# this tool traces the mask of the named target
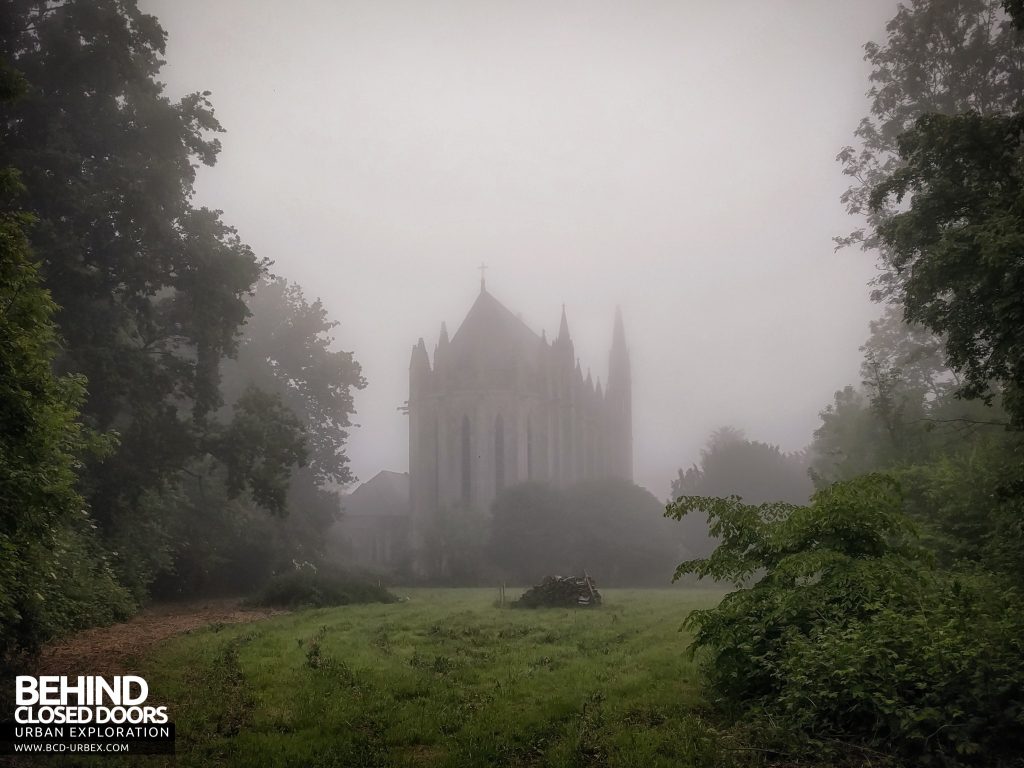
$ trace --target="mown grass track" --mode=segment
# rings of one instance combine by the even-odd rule
[[[365,605],[297,612],[246,625],[214,625],[168,641],[142,665],[153,698],[167,704],[178,730],[178,766],[670,766],[740,766],[752,757],[701,717],[696,667],[685,652],[690,637],[679,629],[690,610],[715,604],[722,593],[702,590],[606,590],[604,607],[594,610],[496,608],[494,589],[398,590],[408,600],[392,605]],[[170,758],[146,757],[146,764],[172,763]]]

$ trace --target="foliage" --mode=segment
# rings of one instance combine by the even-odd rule
[[[862,347],[861,387],[848,386],[835,394],[834,402],[821,412],[822,425],[816,430],[810,452],[812,474],[820,485],[870,472],[929,461],[944,455],[953,447],[971,444],[975,438],[1002,432],[1008,423],[998,401],[989,406],[957,398],[958,376],[946,363],[941,338],[919,326],[907,325],[895,307],[889,307],[880,319],[871,323],[871,335]]]
[[[149,544],[143,551],[147,558],[133,558],[135,566],[146,570],[133,576],[133,582],[149,584],[148,594],[158,599],[179,599],[200,595],[237,595],[251,591],[253,584],[262,584],[274,573],[290,568],[293,560],[322,564],[328,559],[323,532],[336,512],[333,495],[321,500],[315,490],[308,497],[292,496],[289,501],[291,510],[287,516],[268,515],[246,492],[236,495],[229,493],[227,471],[223,465],[211,458],[202,463],[192,464],[179,482],[160,493],[147,495],[136,511],[134,534]]]
[[[893,307],[872,325],[872,335],[862,348],[865,353],[861,388],[848,387],[836,394],[835,403],[824,410],[810,450],[812,472],[819,486],[881,470],[900,480],[904,490],[906,512],[922,527],[923,540],[945,566],[968,560],[1018,580],[1024,558],[1024,533],[1022,523],[1022,446],[1020,434],[1007,428],[1008,420],[997,401],[990,405],[957,397],[958,375],[945,364],[941,338],[919,327],[905,324]]]
[[[897,141],[902,166],[872,188],[870,203],[877,210],[891,198],[900,203],[909,196],[909,207],[892,214],[877,226],[878,237],[887,246],[890,264],[903,281],[901,296],[907,321],[920,323],[944,337],[949,364],[964,376],[961,395],[991,401],[997,392],[1005,390],[1004,403],[1019,425],[1024,425],[1024,341],[1024,271],[1019,258],[1024,242],[1021,132],[1024,128],[1024,114],[983,116],[975,111],[956,116],[924,115]]]
[[[584,482],[565,490],[559,490],[543,484],[531,483],[510,487],[497,496],[492,508],[492,520],[488,550],[491,559],[507,579],[523,584],[535,583],[546,575],[590,573],[601,585],[666,585],[673,565],[682,549],[677,532],[663,520],[661,504],[645,489],[625,481],[610,479]]]
[[[225,403],[215,416],[204,445],[209,455],[188,465],[181,479],[160,493],[145,497],[135,516],[140,521],[150,503],[166,511],[170,560],[154,571],[154,594],[168,596],[244,589],[297,560],[322,564],[329,560],[327,531],[337,520],[340,506],[337,491],[328,484],[351,481],[344,448],[353,408],[352,391],[366,386],[352,353],[332,351],[331,331],[336,327],[319,301],[308,303],[299,287],[278,277],[262,280],[248,303],[251,316],[243,327],[237,357],[223,362],[222,390]]]
[[[936,571],[905,512],[896,481],[881,475],[869,475],[820,490],[806,508],[779,503],[744,505],[739,500],[684,497],[669,506],[666,514],[677,519],[695,511],[709,515],[720,544],[710,557],[681,563],[676,575],[691,574],[749,585],[727,596],[718,607],[693,613],[686,624],[695,631],[694,649],[706,652],[705,675],[720,703],[738,714],[776,724],[780,734],[789,731],[804,748],[852,742],[925,764],[987,764],[1019,754],[1024,742],[1024,597],[982,573]]]
[[[803,453],[785,454],[776,446],[747,439],[741,430],[724,426],[713,433],[701,453],[700,466],[695,465],[684,471],[680,469],[672,484],[672,498],[683,496],[723,496],[736,495],[750,502],[784,501],[804,504],[814,490],[808,472],[806,457]],[[715,547],[704,519],[692,517],[682,522],[684,544],[691,556],[706,555]]]
[[[353,392],[366,386],[358,363],[350,352],[331,350],[334,340],[330,334],[339,324],[331,320],[319,299],[309,303],[300,287],[281,278],[263,278],[248,303],[251,316],[243,328],[237,356],[224,364],[223,387],[226,402],[232,403],[242,395],[247,387],[254,386],[266,392],[277,394],[305,429],[309,480],[319,487],[328,483],[343,484],[353,481],[344,449],[354,409]]]
[[[680,470],[672,485],[673,496],[686,495],[718,496],[737,495],[752,502],[783,501],[802,503],[808,499],[813,490],[802,455],[796,454],[785,454],[776,446],[746,439],[742,431],[729,427],[723,427],[712,434],[701,454],[700,466],[694,466],[684,472]]]
[[[334,568],[318,567],[307,563],[294,563],[292,567],[271,577],[255,596],[249,601],[254,605],[268,607],[299,608],[316,608],[363,603],[393,603],[399,599],[384,587],[359,580]]]
[[[837,240],[841,246],[856,243],[879,252],[881,271],[874,297],[898,306],[904,319],[937,335],[944,347],[949,367],[964,377],[956,383],[962,397],[991,399],[1005,393],[1005,406],[1017,423],[1023,418],[1016,383],[1024,374],[1024,359],[1014,340],[1020,336],[1020,278],[1012,256],[1021,247],[1014,205],[1019,193],[1019,126],[1014,115],[1024,94],[1024,47],[1013,15],[1020,8],[995,0],[916,0],[901,7],[888,25],[885,45],[867,44],[865,58],[872,64],[871,112],[855,131],[861,146],[844,148],[838,157],[854,183],[842,198],[849,212],[866,220],[867,227]]]
[[[54,363],[59,371],[88,377],[89,389],[80,406],[86,427],[118,437],[104,456],[87,455],[76,469],[79,489],[95,513],[100,540],[119,579],[141,600],[154,585],[162,596],[238,583],[232,573],[263,576],[287,556],[313,556],[337,510],[337,496],[322,485],[350,480],[343,447],[352,407],[351,390],[364,384],[352,354],[329,351],[331,323],[319,302],[307,303],[298,287],[266,278],[269,261],[257,259],[218,212],[192,205],[196,167],[215,163],[221,131],[207,93],[194,93],[172,103],[158,79],[167,35],[154,17],[140,11],[136,0],[16,0],[1,11],[0,50],[28,85],[23,99],[2,104],[0,163],[14,166],[29,185],[22,204],[38,221],[30,234],[43,282],[57,301],[55,318],[63,339]],[[223,362],[241,351],[242,357],[222,383]],[[298,504],[300,512],[291,526],[278,521]]]
[[[488,574],[485,553],[485,547],[491,522],[488,516],[469,506],[458,503],[443,506],[424,524],[419,551],[414,555],[420,559],[424,571],[433,582],[444,584],[465,586],[480,584]]]
[[[974,433],[961,432],[957,437],[960,442],[929,462],[902,467],[894,472],[905,490],[907,514],[922,525],[925,543],[938,556],[940,564],[949,568],[963,562],[971,562],[1020,584],[1024,568],[1024,442],[1018,434],[985,430]]]
[[[15,209],[22,187],[13,169],[0,170],[0,510],[0,662],[15,652],[35,650],[42,641],[73,628],[122,616],[132,607],[130,599],[116,583],[95,542],[90,514],[76,487],[76,470],[87,451],[103,448],[102,443],[78,423],[78,407],[85,393],[81,376],[55,376],[50,367],[58,346],[53,321],[54,303],[43,287],[25,233],[33,218]],[[14,98],[20,84],[17,77],[3,67],[0,98]]]
[[[513,583],[523,585],[535,583],[545,575],[571,572],[566,562],[568,555],[567,528],[567,503],[564,493],[544,483],[530,482],[512,486],[500,492],[492,504],[492,520],[488,548],[490,558],[505,577]]]
[[[217,401],[217,366],[220,356],[233,350],[235,331],[247,314],[243,299],[263,268],[214,211],[192,209],[190,201],[197,162],[213,164],[220,144],[208,134],[221,130],[206,97],[196,93],[174,104],[164,96],[157,78],[166,36],[154,17],[141,13],[134,2],[68,0],[56,3],[25,0],[8,6],[0,48],[29,83],[27,97],[4,109],[4,159],[20,170],[30,190],[25,206],[39,217],[32,243],[44,265],[43,276],[60,308],[57,317],[65,342],[61,368],[86,374],[91,386],[84,413],[99,429],[117,428],[122,437],[118,455],[107,461],[92,493],[103,500],[103,521],[125,498],[130,499],[175,472],[195,449],[193,417],[202,417]]]
[[[216,446],[221,449],[227,471],[227,489],[230,498],[248,489],[255,503],[280,516],[286,512],[286,497],[291,468],[305,464],[306,454],[303,426],[295,415],[283,403],[280,396],[249,387],[233,406],[234,416],[230,423],[217,438]]]
[[[998,114],[1012,108],[1024,90],[1024,55],[1018,46],[1019,34],[1002,11],[1002,0],[911,0],[900,5],[895,16],[888,22],[886,43],[865,44],[865,60],[871,65],[870,111],[855,131],[857,146],[845,146],[837,157],[852,185],[841,198],[850,215],[865,217],[868,227],[836,240],[839,245],[858,245],[871,250],[881,247],[872,229],[892,212],[889,208],[872,209],[867,202],[872,188],[900,166],[896,141],[923,114],[952,115],[971,110],[984,114]],[[884,245],[880,252],[883,270],[875,297],[886,300],[898,287],[898,279],[887,266]]]
[[[213,134],[221,131],[206,94],[192,94],[175,103],[166,97],[158,77],[166,37],[155,18],[140,11],[135,0],[20,0],[4,5],[0,51],[29,84],[24,98],[3,105],[0,164],[16,167],[29,188],[23,204],[38,220],[30,235],[45,285],[59,305],[55,317],[64,342],[55,362],[59,371],[85,375],[90,383],[81,414],[88,428],[118,433],[117,447],[100,461],[93,458],[80,467],[81,488],[95,513],[103,540],[123,545],[113,561],[121,577],[140,593],[146,585],[131,580],[149,570],[145,541],[136,536],[137,515],[144,499],[173,485],[189,463],[203,459],[216,430],[208,417],[220,405],[219,366],[222,358],[235,352],[237,330],[249,314],[244,299],[266,268],[216,212],[191,205],[197,164],[213,164],[220,146]]]

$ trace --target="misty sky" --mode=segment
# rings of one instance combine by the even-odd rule
[[[605,381],[614,307],[622,305],[633,366],[636,480],[663,498],[677,467],[694,463],[710,431],[727,423],[790,451],[806,446],[836,388],[859,381],[860,346],[878,309],[867,300],[874,261],[858,251],[833,252],[832,237],[854,228],[837,199],[847,184],[834,158],[867,110],[863,42],[882,39],[896,0],[749,0],[745,2],[332,0],[142,0],[170,34],[163,78],[172,97],[208,89],[226,132],[218,165],[200,174],[197,203],[221,209],[259,256],[275,260],[275,272],[298,282],[338,320],[337,346],[354,351],[370,384],[356,399],[358,412],[349,451],[354,471],[364,481],[381,469],[407,470],[407,421],[396,409],[408,398],[408,352],[421,335],[432,351],[442,319],[454,333],[479,290],[478,264],[485,260],[490,291],[536,330],[556,331],[563,301],[582,365]]]

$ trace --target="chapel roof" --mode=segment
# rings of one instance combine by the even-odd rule
[[[369,480],[361,484],[350,494],[343,498],[343,514],[354,516],[375,516],[399,514],[406,514],[409,501],[409,474],[383,470]]]
[[[536,362],[543,340],[520,319],[483,287],[476,300],[452,339],[449,353],[451,361],[456,365],[476,361],[504,368],[514,359]]]

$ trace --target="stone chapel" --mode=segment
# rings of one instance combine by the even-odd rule
[[[443,322],[432,361],[422,337],[411,351],[409,401],[409,507],[412,542],[415,547],[418,533],[439,510],[456,506],[486,512],[502,488],[526,481],[546,482],[562,488],[584,480],[611,477],[633,480],[633,454],[630,363],[621,312],[615,311],[606,388],[583,374],[571,340],[564,305],[557,337],[552,341],[536,333],[492,295],[481,278],[480,292],[463,322],[451,339]]]

